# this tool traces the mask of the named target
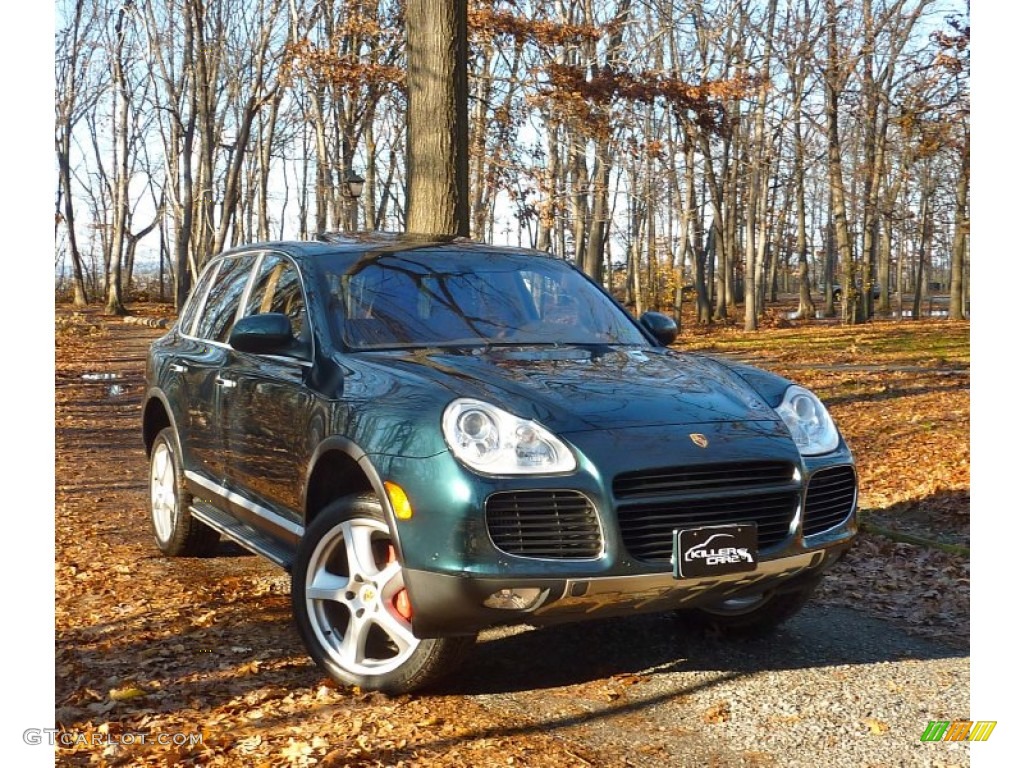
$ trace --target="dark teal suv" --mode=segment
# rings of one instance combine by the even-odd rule
[[[668,349],[677,332],[670,318],[651,312],[636,321],[600,287],[568,263],[537,252],[451,240],[369,235],[250,245],[222,254],[208,262],[174,329],[151,346],[142,432],[150,460],[151,518],[157,546],[167,555],[212,555],[223,535],[290,571],[294,614],[300,635],[314,659],[339,682],[391,692],[411,691],[435,680],[458,663],[478,631],[498,625],[547,623],[655,611],[676,611],[686,622],[742,633],[764,632],[796,612],[855,535],[857,487],[853,458],[824,406],[811,392],[773,374],[734,362]]]

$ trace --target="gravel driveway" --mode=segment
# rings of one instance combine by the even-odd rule
[[[518,629],[484,635],[460,688],[487,707],[514,721],[523,733],[542,731],[596,747],[611,765],[654,766],[676,765],[811,766],[969,766],[967,743],[923,743],[919,739],[929,720],[969,718],[969,654],[909,636],[890,625],[845,608],[813,604],[766,640],[732,641],[687,631],[671,616],[647,616],[538,630]]]

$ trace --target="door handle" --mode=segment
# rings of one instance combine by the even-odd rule
[[[237,381],[223,377],[218,375],[215,379],[216,384],[223,387],[227,389],[234,388],[237,386]]]
[[[177,373],[184,373],[188,371],[188,366],[181,364],[175,363],[171,363],[169,367],[170,371]]]

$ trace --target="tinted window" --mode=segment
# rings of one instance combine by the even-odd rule
[[[247,283],[250,271],[256,257],[253,253],[235,257],[229,257],[222,266],[208,296],[195,333],[198,337],[217,341],[226,342],[235,319],[241,297]]]
[[[180,316],[178,323],[179,331],[190,336],[197,311],[208,291],[211,283],[215,277],[220,266],[220,261],[211,265],[201,273],[199,282],[193,289]]]
[[[245,308],[245,315],[275,312],[287,315],[291,321],[293,335],[300,339],[308,337],[308,327],[306,319],[306,311],[300,277],[294,265],[285,258],[269,253],[264,258],[259,268]]]
[[[328,275],[334,313],[341,336],[349,347],[361,349],[413,346],[495,344],[619,344],[648,345],[647,340],[619,307],[568,264],[552,259],[508,253],[452,253],[418,252],[382,255],[372,260],[359,262],[346,273]]]

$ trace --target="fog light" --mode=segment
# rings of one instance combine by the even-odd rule
[[[484,606],[492,608],[514,610],[528,610],[535,606],[548,594],[548,590],[541,591],[537,588],[515,588],[513,589],[503,589],[494,593],[483,602]]]

